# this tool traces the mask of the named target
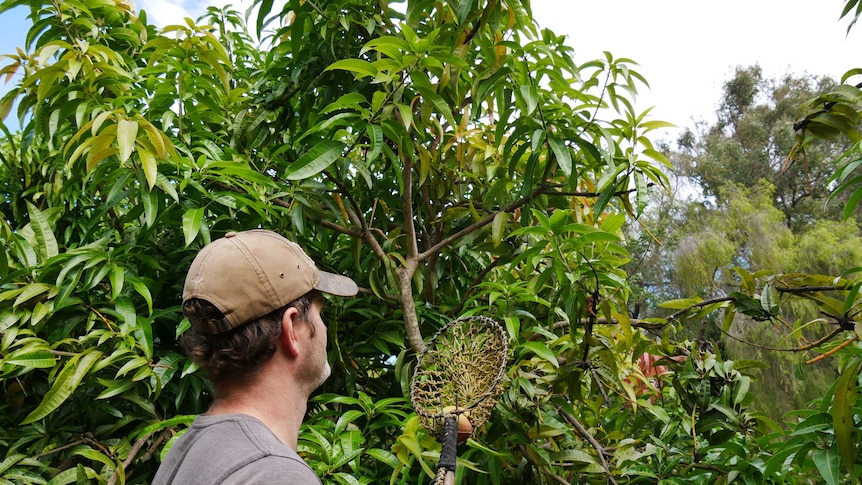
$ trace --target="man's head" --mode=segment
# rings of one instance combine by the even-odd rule
[[[344,296],[356,295],[358,289],[354,282],[346,277],[318,270],[312,260],[294,243],[273,232],[261,229],[237,233],[231,233],[203,248],[193,261],[186,278],[183,294],[183,311],[191,322],[193,331],[184,336],[183,343],[190,356],[207,372],[214,383],[233,376],[242,378],[253,374],[275,353],[285,319],[308,322],[312,338],[323,325],[320,319],[321,292]],[[325,329],[322,338],[325,364]]]

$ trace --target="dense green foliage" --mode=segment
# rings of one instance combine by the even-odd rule
[[[625,222],[644,213],[650,191],[667,186],[667,160],[650,141],[649,131],[666,125],[634,111],[631,99],[645,83],[632,61],[611,56],[578,64],[563,38],[534,24],[528,2],[412,0],[391,10],[386,3],[362,0],[290,1],[279,11],[267,0],[255,3],[256,24],[248,29],[237,12],[212,8],[201,20],[158,30],[121,0],[4,0],[0,12],[18,5],[30,7],[33,24],[23,53],[7,57],[0,74],[20,74],[20,80],[0,104],[4,118],[17,98],[21,132],[5,134],[0,143],[2,202],[0,282],[0,483],[148,482],[165,448],[211,400],[206,381],[178,350],[177,337],[189,327],[177,310],[182,281],[189,261],[201,246],[231,230],[267,227],[297,240],[325,269],[354,276],[362,290],[359,298],[333,301],[327,311],[333,377],[313,400],[298,449],[326,483],[427,483],[441,446],[422,428],[405,397],[415,357],[433,331],[455,316],[484,313],[504,323],[514,348],[500,401],[487,425],[460,448],[458,483],[697,483],[814,481],[859,475],[855,396],[860,357],[852,341],[842,352],[842,374],[816,407],[802,413],[791,435],[750,409],[753,362],[724,360],[701,339],[680,339],[674,332],[719,312],[727,329],[740,313],[762,323],[778,323],[779,306],[801,299],[819,307],[842,332],[854,330],[859,285],[850,279],[773,274],[738,268],[737,291],[726,297],[670,301],[671,316],[643,320],[628,310],[633,281],[623,268],[631,260],[623,239]],[[650,355],[668,356],[669,372],[641,362]]]

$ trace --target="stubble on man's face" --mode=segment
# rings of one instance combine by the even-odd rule
[[[331,367],[328,361],[327,354],[327,330],[320,313],[322,306],[321,301],[314,301],[308,311],[308,324],[313,331],[310,332],[310,351],[307,359],[301,371],[300,375],[303,381],[309,384],[310,391],[317,389],[328,379],[331,374]]]

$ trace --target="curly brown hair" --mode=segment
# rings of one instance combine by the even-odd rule
[[[183,313],[193,323],[192,328],[182,336],[181,343],[188,357],[200,366],[214,384],[233,378],[248,378],[255,374],[276,351],[276,342],[282,332],[281,322],[284,312],[292,306],[298,309],[302,320],[309,321],[308,313],[312,304],[319,296],[315,289],[289,304],[258,319],[223,333],[209,334],[197,332],[194,328],[219,328],[218,326],[208,325],[207,321],[225,319],[223,313],[208,301],[201,299],[191,299],[183,303]]]

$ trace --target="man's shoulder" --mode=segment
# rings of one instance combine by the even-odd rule
[[[289,456],[275,455],[269,455],[261,458],[238,469],[225,480],[224,484],[275,483],[320,484],[319,479],[309,466],[294,453],[295,458]]]
[[[320,483],[309,466],[300,458],[296,452],[283,444],[262,422],[250,416],[242,415],[222,415],[218,416],[199,416],[185,434],[174,445],[160,468],[156,483],[285,483],[284,476],[297,483]]]

